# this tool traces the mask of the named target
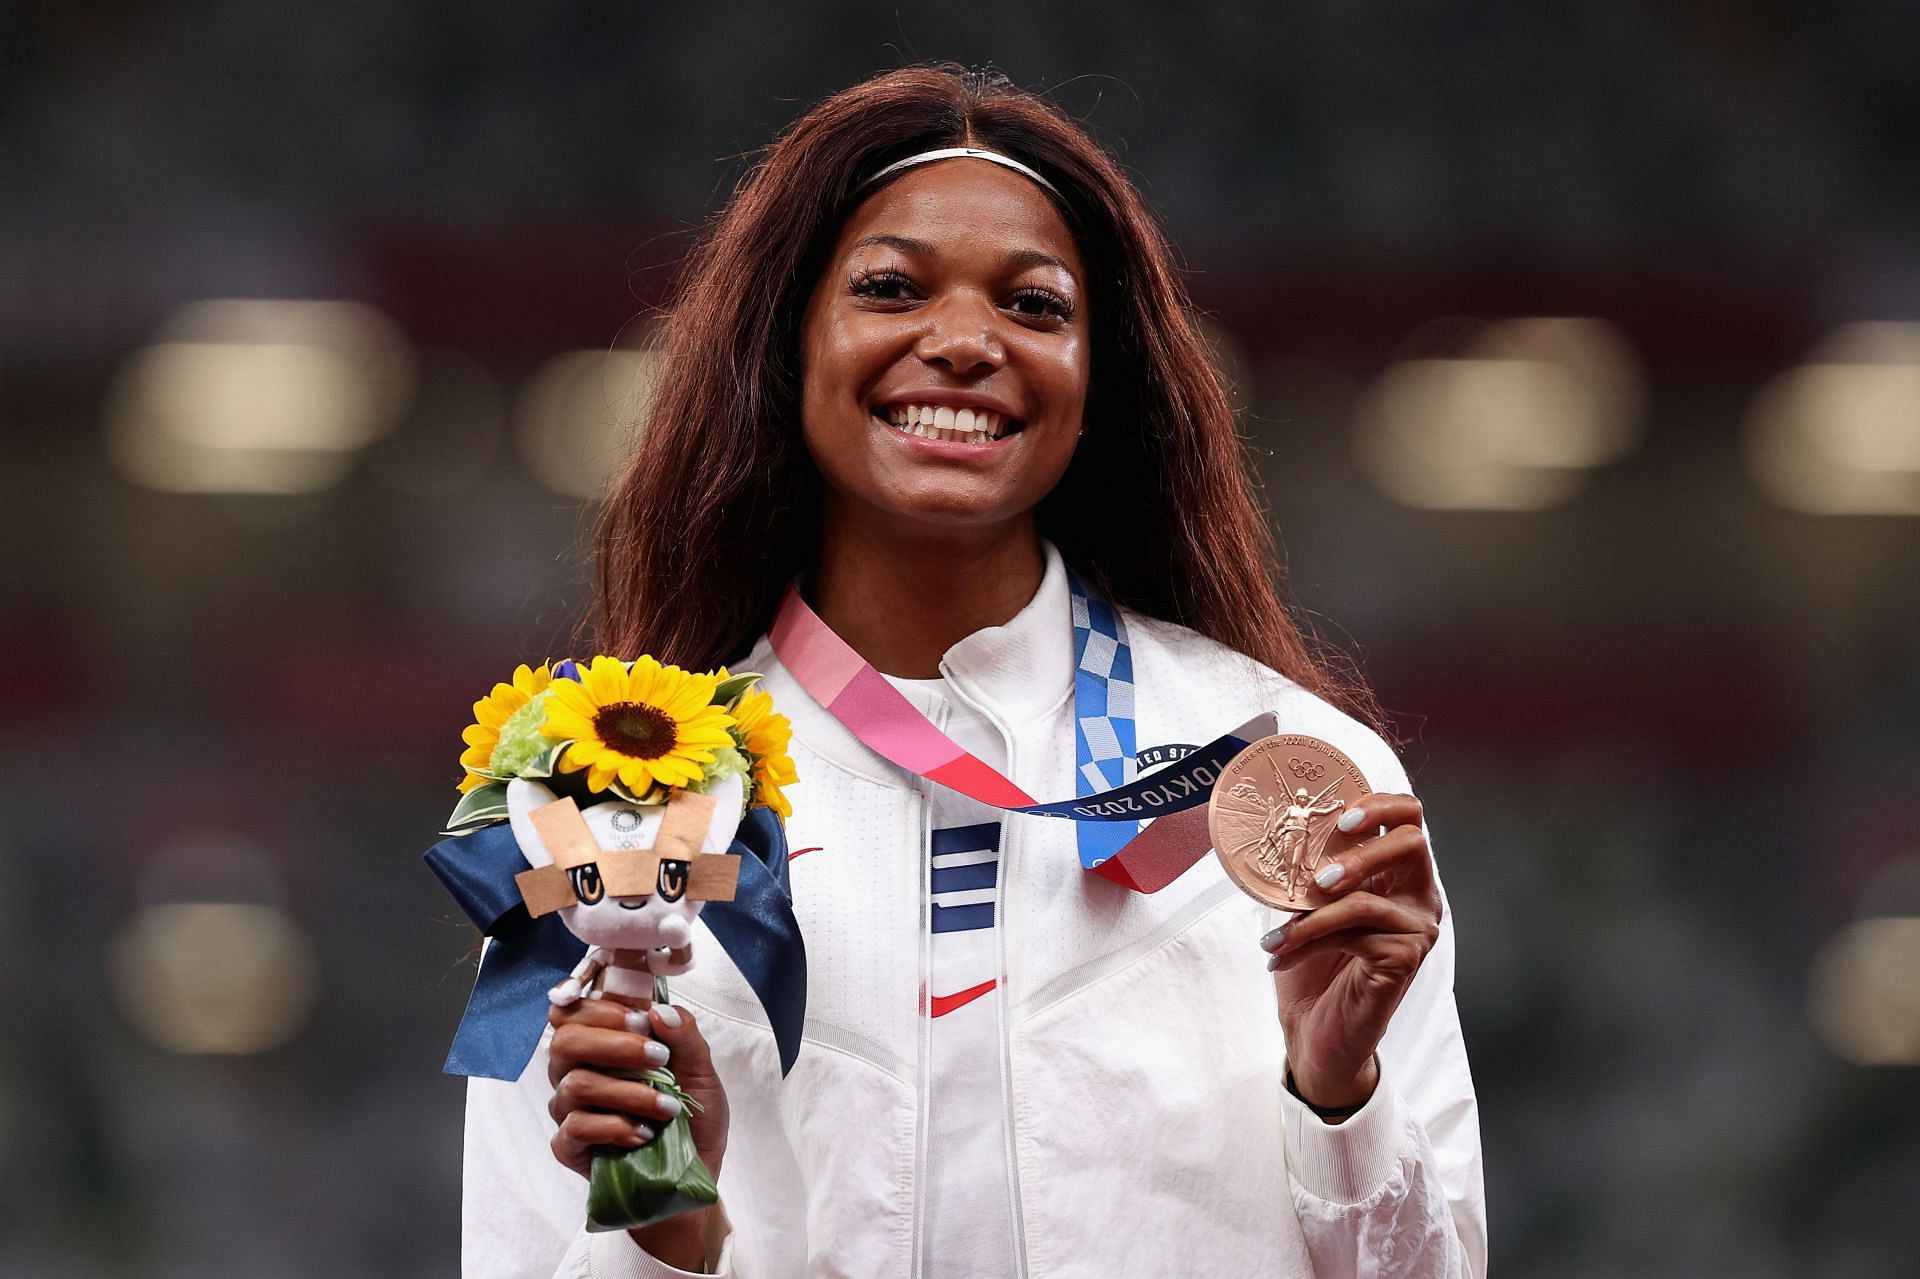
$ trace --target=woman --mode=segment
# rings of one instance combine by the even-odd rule
[[[587,1002],[553,1014],[555,1032],[516,1085],[475,1080],[469,1093],[466,1273],[854,1275],[1480,1274],[1485,1266],[1477,1118],[1452,996],[1452,939],[1417,802],[1392,751],[1355,717],[1365,695],[1318,666],[1277,595],[1278,567],[1239,458],[1231,411],[1156,226],[1116,164],[1060,113],[995,76],[918,66],[878,77],[819,104],[772,148],[684,268],[645,440],[606,507],[600,559],[605,651],[759,670],[795,729],[791,876],[811,974],[806,1045],[787,1079],[750,992],[716,946],[648,1019]],[[1125,754],[1161,760],[1266,711],[1352,756],[1376,790],[1350,825],[1385,831],[1319,873],[1336,901],[1290,922],[1239,893],[1209,857],[1152,895],[1083,871],[1075,842],[1097,825],[1007,815],[889,763],[801,686],[765,636],[793,581],[822,620],[951,738],[1043,800],[1097,790],[1075,723],[1117,726]],[[591,1148],[647,1142],[671,1101],[610,1073],[666,1060],[704,1108],[691,1120],[697,1145],[720,1179],[721,1206],[623,1236],[578,1229]],[[1121,606],[1093,686],[1075,647],[1103,597]]]

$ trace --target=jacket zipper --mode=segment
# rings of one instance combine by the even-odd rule
[[[1028,1268],[1024,1237],[1024,1215],[1015,1153],[1011,1061],[1010,1004],[1007,957],[1007,941],[1010,915],[1005,888],[1011,879],[1010,871],[1015,845],[1019,843],[1017,818],[1003,821],[999,874],[996,890],[996,961],[999,984],[996,1012],[1000,1043],[1000,1073],[1004,1157],[1013,1234],[1016,1279],[1027,1279]],[[1013,734],[1002,732],[1008,747],[1008,776],[1015,775]]]
[[[1019,823],[1010,816],[1002,820],[998,879],[995,896],[996,1023],[999,1041],[999,1070],[1003,1149],[1012,1229],[1015,1279],[1028,1279],[1028,1266],[1024,1238],[1024,1215],[1014,1147],[1010,1025],[1007,954],[1008,918],[1006,887],[1011,878],[1009,871]],[[991,723],[1007,747],[1007,775],[1015,775],[1015,735],[1009,731],[992,709],[969,699],[963,699]],[[963,696],[944,660],[939,668],[954,696]]]

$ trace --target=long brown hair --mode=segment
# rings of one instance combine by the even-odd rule
[[[740,657],[769,625],[782,592],[807,566],[817,546],[821,480],[802,442],[798,332],[805,301],[864,179],[894,160],[935,148],[970,144],[1004,152],[1035,168],[1058,188],[1089,273],[1093,307],[1086,436],[1064,478],[1036,511],[1038,527],[1072,565],[1120,603],[1208,634],[1377,725],[1371,695],[1350,666],[1305,635],[1285,607],[1285,576],[1245,468],[1228,392],[1204,342],[1164,233],[1112,156],[1058,109],[994,73],[935,63],[894,70],[835,94],[796,121],[742,178],[729,205],[687,257],[669,301],[659,377],[639,446],[602,510],[599,529],[600,650],[706,668]]]

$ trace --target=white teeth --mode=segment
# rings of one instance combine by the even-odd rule
[[[1002,437],[1008,421],[991,410],[914,404],[895,404],[887,407],[886,416],[897,429],[926,438],[973,443],[988,443]]]

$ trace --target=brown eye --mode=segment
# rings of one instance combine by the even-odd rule
[[[661,860],[659,867],[657,882],[658,895],[663,901],[672,902],[679,900],[684,894],[688,886],[689,866],[685,861]]]
[[[596,864],[589,863],[569,869],[568,875],[576,897],[582,905],[592,905],[602,900],[605,894],[605,888]]]
[[[1072,318],[1074,311],[1072,303],[1066,298],[1051,290],[1031,285],[1015,294],[1010,304],[1013,309],[1030,318],[1043,318],[1063,322]]]
[[[913,281],[903,273],[894,269],[880,269],[858,272],[849,280],[849,290],[857,296],[882,301],[899,301],[910,300],[913,290]]]

